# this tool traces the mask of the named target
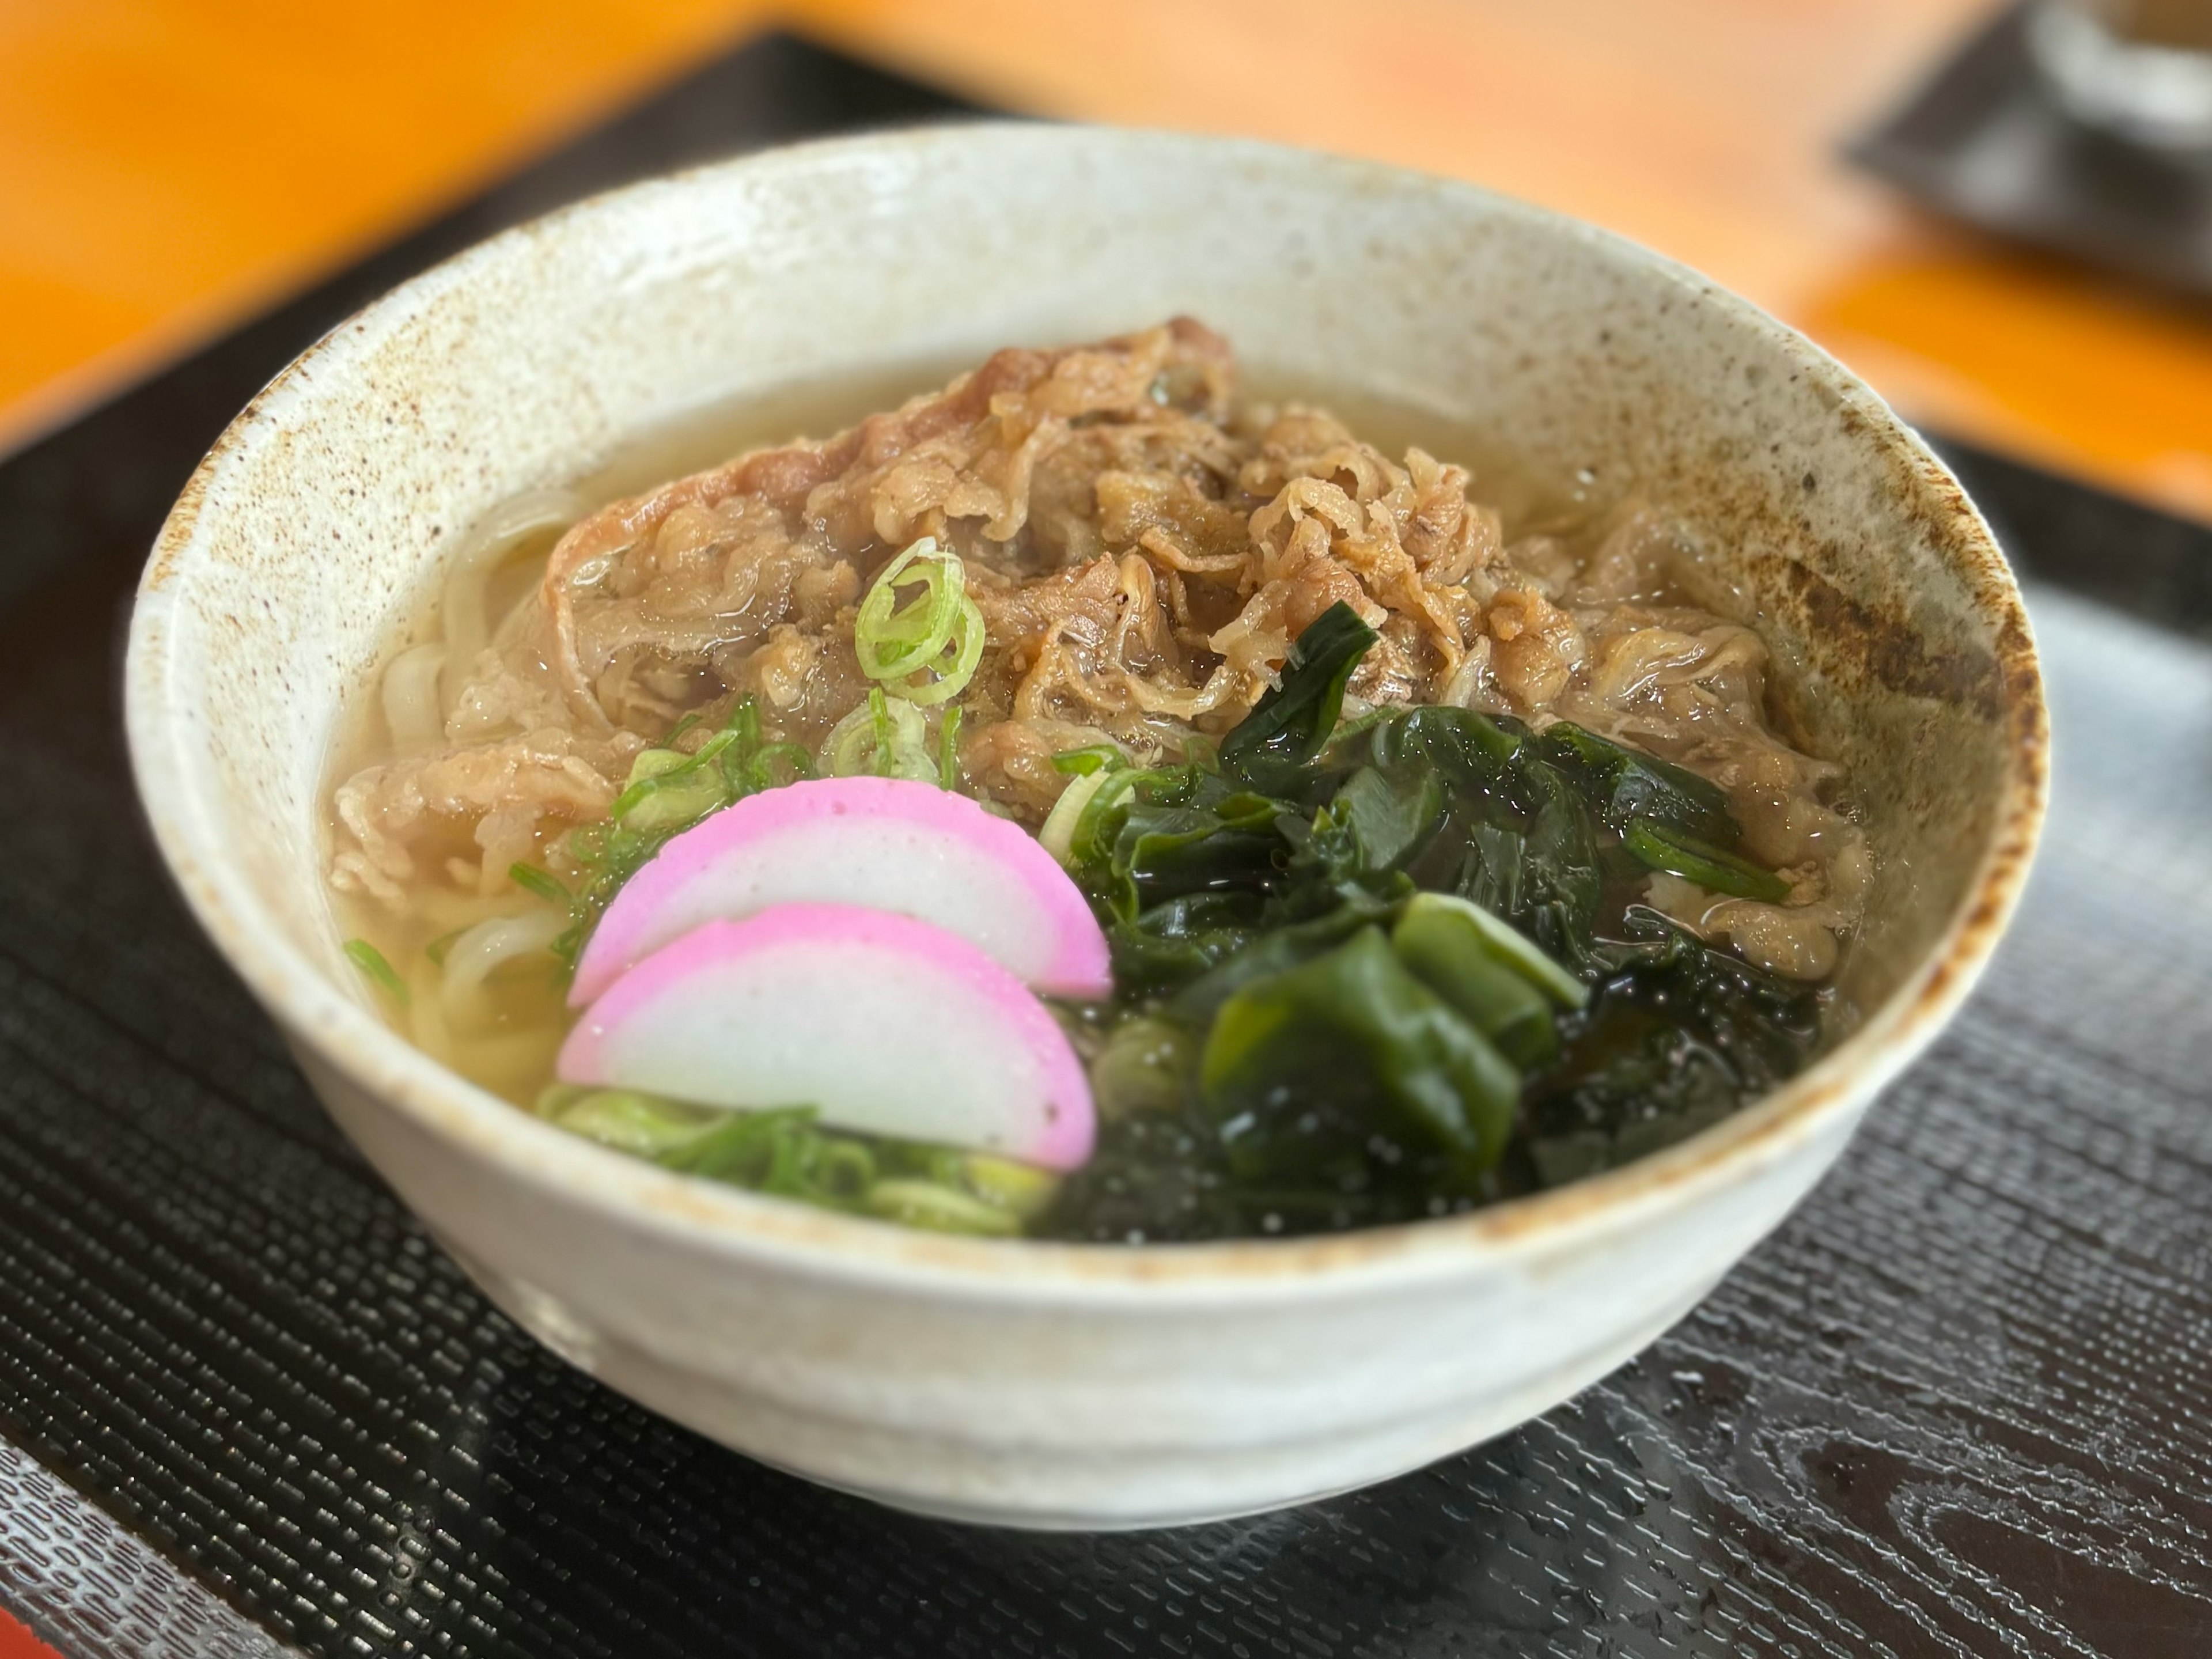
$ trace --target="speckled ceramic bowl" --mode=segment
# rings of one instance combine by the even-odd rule
[[[2019,891],[2043,806],[2045,719],[2021,600],[1984,525],[1929,451],[1864,386],[1801,338],[1695,275],[1599,231],[1453,183],[1249,144],[1055,127],[983,127],[893,135],[780,152],[622,191],[501,237],[397,291],[305,354],[241,415],[189,483],[146,571],[130,644],[128,725],[140,787],[164,852],[202,921],[286,1031],[328,1107],[384,1176],[502,1307],[576,1365],[728,1446],[817,1480],[919,1510],[1021,1525],[1125,1527],[1253,1511],[1375,1481],[1498,1433],[1577,1392],[1678,1320],[1820,1176],[1882,1085],[1929,1042],[1979,972]],[[386,1029],[339,952],[319,855],[325,768],[341,706],[362,692],[387,631],[461,527],[507,495],[570,478],[682,407],[878,366],[1103,335],[1182,312],[1206,318],[1271,370],[1428,406],[1558,477],[1582,469],[1674,507],[1761,609],[1790,714],[1816,750],[1850,767],[1883,871],[1848,985],[1865,1018],[1855,1033],[1777,1096],[1669,1152],[1600,1179],[1462,1218],[1329,1238],[1143,1249],[992,1243],[929,1237],[809,1211],[660,1172],[560,1134],[450,1075]]]

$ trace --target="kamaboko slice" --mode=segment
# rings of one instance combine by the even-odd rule
[[[1086,1076],[1059,1023],[1018,980],[966,939],[912,918],[848,905],[780,904],[743,921],[709,921],[623,970],[573,1028],[560,1053],[557,1073],[563,1083],[638,1090],[710,1106],[739,1109],[812,1105],[829,1126],[989,1152],[1054,1170],[1073,1170],[1091,1156],[1096,1117]]]
[[[990,814],[975,801],[923,781],[854,776],[798,782],[746,797],[672,839],[618,893],[600,920],[578,963],[570,994],[571,1006],[587,1006],[628,967],[709,920],[737,920],[786,903],[839,904],[888,911],[933,924],[970,942],[1036,990],[1074,999],[1099,1000],[1111,993],[1106,940],[1081,892],[1050,854],[1018,825]]]

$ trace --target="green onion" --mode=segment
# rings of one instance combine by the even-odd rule
[[[1012,1210],[930,1181],[910,1179],[880,1180],[866,1193],[866,1207],[872,1214],[913,1227],[949,1233],[1010,1237],[1020,1232],[1020,1217]]]
[[[1024,1220],[1041,1213],[1058,1194],[1060,1177],[1035,1166],[987,1154],[971,1152],[963,1158],[962,1172],[968,1190],[978,1198]]]
[[[987,629],[981,611],[963,594],[961,600],[961,610],[949,660],[936,664],[937,679],[918,689],[905,682],[894,682],[889,689],[915,704],[932,706],[944,702],[964,690],[974,676],[987,640]]]
[[[1632,822],[1622,837],[1625,849],[1647,866],[1680,877],[1711,891],[1777,904],[1788,897],[1790,885],[1776,873],[1680,831],[1663,827],[1650,819],[1638,817]]]
[[[740,756],[750,756],[760,748],[762,738],[761,723],[757,704],[750,695],[738,698],[733,705],[722,730],[730,734]],[[672,746],[672,735],[663,740],[663,746]]]
[[[630,1090],[580,1090],[556,1084],[544,1091],[535,1103],[534,1113],[574,1134],[635,1156],[656,1159],[689,1148],[724,1121],[724,1115]]]
[[[571,896],[567,888],[550,874],[527,863],[517,862],[511,865],[508,872],[510,879],[520,888],[553,904],[565,907],[571,902]]]
[[[744,763],[744,779],[750,792],[757,793],[813,777],[813,758],[801,744],[787,741],[765,745]]]
[[[943,1232],[1000,1237],[1017,1235],[1052,1202],[1061,1187],[1058,1175],[1000,1157],[825,1130],[812,1107],[725,1111],[633,1091],[553,1085],[540,1093],[532,1108],[537,1115],[570,1133],[674,1171],[831,1209],[873,1215]]]
[[[1052,757],[1052,766],[1060,773],[1079,776],[1121,769],[1128,764],[1126,756],[1117,745],[1103,742],[1060,752]]]
[[[878,688],[872,688],[869,698],[869,730],[872,741],[875,764],[880,769],[894,763],[898,740],[902,736],[911,737],[915,722],[920,718],[905,719],[913,710],[902,707],[900,718],[892,716],[890,698]]]
[[[981,613],[964,592],[964,568],[957,555],[940,550],[934,538],[925,537],[913,544],[880,572],[858,609],[854,628],[854,645],[861,670],[896,696],[920,706],[935,705],[957,695],[973,677],[987,637]],[[924,591],[903,605],[899,605],[898,589],[918,585]],[[932,676],[917,684],[916,676]]]
[[[738,740],[738,732],[725,728],[689,756],[670,748],[644,750],[634,760],[626,787],[610,809],[610,817],[635,829],[649,830],[689,823],[730,799],[726,779],[714,763]]]
[[[856,1203],[863,1201],[877,1177],[876,1160],[867,1147],[856,1140],[825,1139],[813,1177],[820,1189],[840,1201]]]
[[[839,720],[825,738],[817,756],[818,765],[829,776],[860,775],[875,771],[878,755],[873,706],[882,695],[872,690],[867,698]]]
[[[940,787],[948,791],[957,790],[959,781],[958,738],[963,715],[962,709],[954,707],[946,712],[941,721],[939,741],[939,781]]]
[[[379,950],[367,940],[356,938],[345,942],[343,947],[345,955],[370,981],[403,1007],[409,1002],[408,987]]]
[[[1166,1020],[1139,1015],[1119,1024],[1088,1069],[1100,1116],[1110,1118],[1149,1112],[1172,1113],[1183,1104],[1197,1061],[1196,1039],[1186,1028]]]
[[[856,614],[855,638],[864,671],[874,678],[888,679],[913,673],[928,665],[951,642],[964,589],[964,570],[957,558],[941,553],[934,538],[925,537],[915,542],[879,572]],[[921,585],[922,594],[902,607],[898,601],[899,586]]]
[[[453,945],[468,930],[465,927],[456,928],[429,941],[424,947],[424,954],[433,965],[441,967],[447,953]]]
[[[1073,777],[1065,787],[1038,832],[1038,841],[1062,867],[1070,867],[1077,862],[1073,849],[1077,827],[1090,803],[1114,775],[1110,771],[1100,770]]]
[[[939,764],[928,754],[923,716],[908,702],[891,700],[882,687],[871,688],[867,699],[839,721],[825,739],[819,756],[823,770],[830,776],[880,775],[935,782],[940,781]]]

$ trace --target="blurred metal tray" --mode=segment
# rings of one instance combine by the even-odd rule
[[[836,126],[951,112],[952,101],[785,38],[745,48],[474,204],[0,465],[0,1599],[70,1655],[707,1655],[1392,1659],[1544,1654],[2168,1655],[2212,1644],[2212,534],[1988,456],[1952,448],[2028,573],[2057,703],[2057,805],[2031,896],[1984,988],[1933,1054],[1892,1090],[1831,1180],[1695,1313],[1632,1364],[1518,1433],[1380,1488],[1290,1513],[1173,1533],[1101,1537],[1008,1535],[901,1516],[773,1473],[646,1413],[542,1352],[491,1310],[356,1157],[313,1102],[274,1033],[181,910],[142,830],[118,732],[117,655],[131,588],[156,524],[193,462],[235,408],[325,325],[438,255],[570,196],[709,154]]]

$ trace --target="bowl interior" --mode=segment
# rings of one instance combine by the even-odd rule
[[[1000,344],[1069,343],[1189,313],[1225,331],[1245,360],[1289,380],[1353,387],[1424,409],[1541,473],[1661,503],[1697,534],[1717,582],[1762,615],[1785,710],[1814,751],[1849,767],[1882,872],[1845,988],[1870,1018],[1941,974],[1968,977],[2008,905],[2039,805],[2040,708],[2018,598],[1984,529],[1953,483],[1869,392],[1811,347],[1702,280],[1604,234],[1450,183],[1263,147],[1076,128],[945,129],[802,148],[635,188],[500,238],[403,289],[333,333],[252,404],[193,481],[149,568],[135,631],[131,688],[133,745],[157,831],[193,902],[265,1000],[307,1040],[371,1045],[323,888],[323,791],[333,732],[453,535],[504,497],[586,473],[680,410],[904,364],[977,357]]]

